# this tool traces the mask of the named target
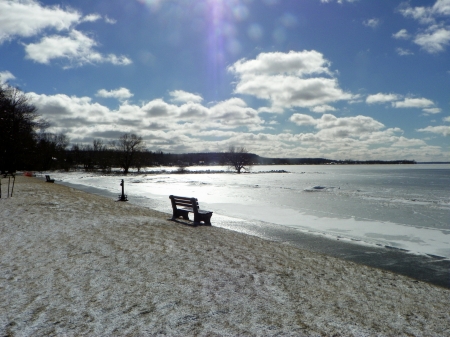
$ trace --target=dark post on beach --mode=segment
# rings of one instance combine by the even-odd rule
[[[6,178],[8,177],[8,185],[7,198],[12,197],[13,195],[14,186],[15,182],[15,175],[13,174],[4,174],[3,177]],[[1,185],[1,179],[2,177],[0,175],[0,199],[2,194]],[[13,177],[13,181],[12,185],[11,194],[10,191],[11,177]]]
[[[120,196],[119,194],[119,198],[118,201],[128,201],[127,197],[128,196],[124,194],[124,181],[122,178],[120,185],[122,188],[122,192]]]

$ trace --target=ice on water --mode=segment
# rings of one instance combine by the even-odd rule
[[[216,217],[222,215],[246,220],[270,222],[308,232],[351,240],[363,244],[389,246],[407,250],[413,253],[450,257],[450,165],[354,165],[348,166],[255,166],[250,174],[228,174],[225,167],[189,167],[194,174],[175,174],[176,168],[150,168],[143,173],[125,176],[92,174],[84,172],[51,173],[57,180],[91,187],[115,193],[119,191],[119,180],[124,178],[129,200],[166,212],[171,212],[168,196],[172,194],[197,197],[203,208],[214,211]],[[289,171],[286,173],[267,173],[279,170]],[[211,173],[198,173],[207,169]]]

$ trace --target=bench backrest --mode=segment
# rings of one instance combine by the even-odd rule
[[[170,195],[169,198],[171,199],[172,205],[173,208],[176,209],[176,206],[192,207],[194,213],[198,211],[199,207],[197,198],[191,198],[178,196]]]

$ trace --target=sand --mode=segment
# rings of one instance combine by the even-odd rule
[[[163,213],[79,191],[62,185],[46,183],[38,178],[17,177],[13,198],[5,198],[5,184],[0,202],[0,336],[46,336],[50,335],[79,336],[85,335],[108,336],[114,335],[147,336],[159,335],[180,336],[325,336],[450,336],[450,290],[441,288],[402,276],[303,250],[282,243],[272,242],[224,229],[206,226],[195,227],[170,221],[171,214]]]

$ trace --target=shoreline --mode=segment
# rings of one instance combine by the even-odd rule
[[[200,335],[274,335],[297,336],[341,335],[350,336],[443,336],[450,335],[449,290],[388,272],[345,261],[280,242],[270,241],[217,227],[202,226],[194,227],[168,220],[171,215],[126,203],[117,203],[110,199],[58,184],[48,184],[37,178],[17,177],[14,197],[0,200],[0,287],[4,301],[0,306],[0,332],[4,335]]]
[[[392,272],[445,288],[450,289],[450,259],[442,256],[420,255],[395,247],[366,245],[353,242],[302,231],[286,226],[254,220],[231,221],[226,216],[224,221],[215,213],[212,219],[213,226],[219,227],[254,236],[270,241],[287,243],[296,247],[364,265]],[[109,191],[83,185],[60,181],[57,183],[115,200],[118,194]],[[141,198],[129,198],[129,203],[151,209]],[[167,205],[170,210],[169,201]]]

